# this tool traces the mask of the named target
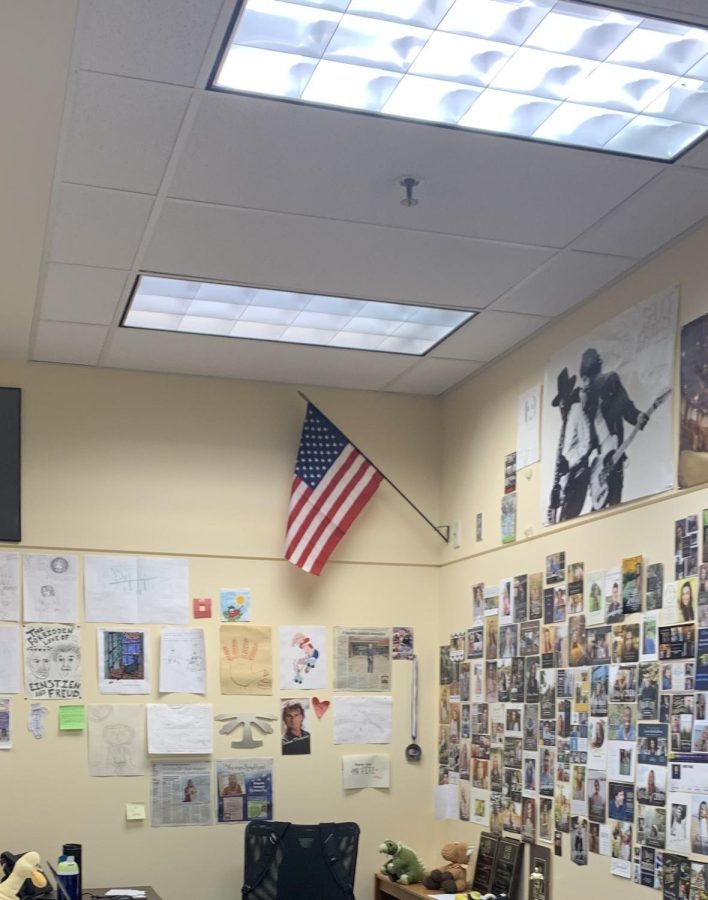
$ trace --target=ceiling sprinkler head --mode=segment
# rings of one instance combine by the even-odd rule
[[[399,185],[405,189],[405,197],[400,201],[403,206],[410,207],[418,205],[419,201],[413,197],[413,189],[421,183],[421,179],[409,175],[407,176],[402,176],[398,181]]]

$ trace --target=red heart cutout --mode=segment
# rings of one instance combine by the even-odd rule
[[[323,716],[330,706],[330,700],[320,700],[316,697],[313,697],[312,701],[312,705],[315,713],[319,720]]]

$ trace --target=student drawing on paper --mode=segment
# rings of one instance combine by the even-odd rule
[[[68,679],[76,675],[80,664],[80,649],[78,644],[68,641],[55,644],[52,648],[52,656],[56,671],[61,678]]]
[[[48,648],[35,648],[28,652],[26,658],[27,666],[32,675],[39,680],[43,680],[49,677],[52,667],[52,651]]]
[[[204,659],[195,649],[192,653],[187,662],[187,667],[190,671],[195,672],[204,671]]]
[[[132,768],[133,764],[131,752],[131,746],[135,737],[135,732],[132,727],[124,723],[114,723],[103,728],[102,732],[104,741],[106,745],[106,759],[107,767],[112,770],[115,775],[121,775],[127,769]]]
[[[270,686],[270,673],[268,669],[256,662],[260,648],[259,643],[246,637],[241,639],[233,638],[230,645],[222,645],[222,654],[224,659],[228,664],[228,676],[232,683],[243,689],[255,686]]]
[[[319,652],[307,635],[301,633],[297,633],[292,637],[291,646],[297,647],[300,652],[297,657],[293,662],[294,673],[293,680],[296,684],[302,684],[304,676],[308,674],[314,669],[319,658]],[[372,668],[368,671],[373,671],[373,651],[372,654]]]
[[[37,610],[43,618],[51,619],[56,616],[57,610],[55,588],[51,585],[42,585],[40,588],[40,595],[37,600]]]

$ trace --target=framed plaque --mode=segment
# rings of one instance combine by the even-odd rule
[[[518,885],[523,857],[524,843],[507,838],[500,838],[496,856],[492,880],[491,892],[498,897],[503,894],[511,900],[515,899],[518,893]]]
[[[483,894],[490,892],[495,861],[500,838],[487,832],[481,832],[475,867],[471,888]]]

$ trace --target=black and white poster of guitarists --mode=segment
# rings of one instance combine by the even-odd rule
[[[637,304],[562,349],[546,367],[543,400],[541,482],[542,521],[546,526],[672,488],[674,481],[673,440],[673,378],[678,299],[677,285]]]

